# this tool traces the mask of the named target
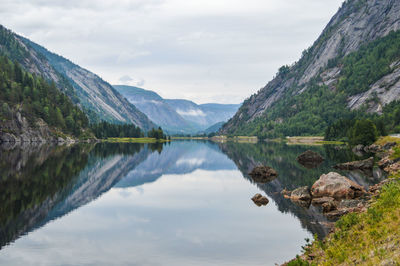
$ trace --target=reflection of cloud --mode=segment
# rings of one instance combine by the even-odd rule
[[[205,162],[205,159],[203,158],[193,158],[189,159],[184,158],[180,159],[176,162],[177,167],[178,166],[185,165],[195,166],[199,166]]]
[[[125,75],[119,78],[119,82],[123,85],[128,85],[133,86],[140,87],[144,86],[146,80],[138,78],[140,79],[133,78],[127,75]]]
[[[203,117],[207,115],[201,110],[199,109],[193,109],[185,110],[177,109],[176,112],[181,115],[192,116],[199,116]]]
[[[138,194],[142,194],[140,195],[144,194],[144,188],[142,186],[138,186],[134,188],[136,189],[135,190],[138,192],[140,193]]]
[[[122,189],[121,191],[120,189],[118,194],[123,198],[129,198],[131,196],[131,192],[130,191],[126,189]]]

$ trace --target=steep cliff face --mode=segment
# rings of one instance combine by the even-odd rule
[[[13,61],[19,62],[27,71],[43,77],[50,81],[54,81],[59,89],[68,95],[73,101],[81,106],[87,113],[90,119],[94,121],[101,119],[111,122],[117,122],[132,123],[146,130],[155,127],[154,123],[148,119],[146,115],[139,111],[135,106],[130,103],[109,84],[93,73],[74,64],[68,60],[49,51],[43,47],[0,26],[0,52],[6,55]]]
[[[386,36],[392,31],[400,30],[400,2],[395,0],[347,0],[330,21],[320,36],[310,48],[304,51],[300,60],[291,66],[282,67],[274,79],[258,92],[247,99],[236,114],[222,129],[220,133],[237,133],[238,127],[244,127],[256,119],[266,119],[265,112],[272,112],[275,107],[276,103],[285,101],[289,98],[309,90],[311,81],[319,81],[319,85],[324,85],[335,91],[342,74],[342,64],[341,59],[359,50],[362,46]],[[369,111],[379,112],[383,105],[400,98],[399,87],[399,61],[393,58],[390,73],[368,85],[369,89],[358,94],[346,94],[347,108],[357,109],[368,103],[371,95],[377,95],[378,99],[373,105],[368,106]],[[297,106],[295,102],[292,106],[295,110]],[[383,83],[387,84],[383,90],[382,85]],[[276,122],[281,123],[280,118]]]

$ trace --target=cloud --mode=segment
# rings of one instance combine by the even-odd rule
[[[120,77],[127,75],[140,78],[132,78],[130,85],[143,86],[146,79],[146,89],[153,89],[165,98],[187,98],[199,103],[213,101],[220,99],[226,102],[239,103],[262,87],[274,76],[281,65],[290,64],[299,59],[301,52],[312,44],[341,4],[342,0],[210,0],[197,1],[175,0],[72,0],[68,1],[54,0],[1,0],[0,23],[80,65],[96,73],[113,84],[120,82]]]
[[[206,115],[202,110],[198,109],[190,109],[188,110],[176,109],[176,112],[181,115],[186,116],[194,116],[205,117]]]
[[[118,79],[119,83],[119,84],[124,85],[128,85],[133,86],[140,87],[144,86],[145,82],[145,80],[141,79],[136,79],[131,77],[127,75],[124,75]]]

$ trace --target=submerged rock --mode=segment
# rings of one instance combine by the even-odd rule
[[[267,197],[260,195],[262,194],[257,193],[256,195],[252,197],[252,200],[258,207],[263,206],[268,204],[269,202],[268,198],[265,198]]]
[[[374,163],[374,158],[372,157],[369,158],[364,160],[349,162],[335,165],[334,168],[344,170],[354,170],[359,169],[364,170],[362,169],[372,170]]]
[[[323,197],[331,197],[337,199],[353,199],[361,196],[366,193],[364,188],[354,182],[343,176],[335,172],[330,172],[330,173],[322,175],[313,185],[311,189],[311,193],[314,198]]]
[[[273,168],[266,166],[258,166],[254,168],[249,174],[254,181],[258,183],[266,183],[271,181],[277,177],[278,175],[278,173]]]
[[[324,158],[319,154],[310,150],[307,150],[307,151],[301,154],[297,157],[297,161],[301,164],[307,168],[314,168],[316,167],[324,161]]]

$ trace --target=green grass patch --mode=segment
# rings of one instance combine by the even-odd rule
[[[102,142],[117,143],[159,143],[168,142],[169,140],[162,139],[148,138],[108,138],[101,141],[104,141]]]
[[[321,254],[312,261],[312,265],[378,265],[385,260],[390,260],[396,264],[400,264],[400,183],[398,180],[384,186],[378,198],[376,198],[366,213],[351,213],[342,217],[336,224],[335,232],[329,235],[324,241],[314,240],[313,244],[306,250],[305,255],[311,254]],[[306,265],[297,259],[292,263],[299,262],[291,265]],[[395,178],[399,178],[399,176],[391,176]]]

